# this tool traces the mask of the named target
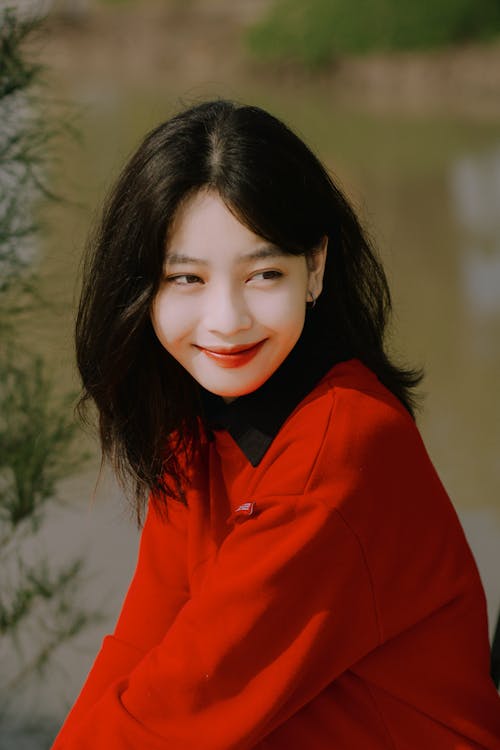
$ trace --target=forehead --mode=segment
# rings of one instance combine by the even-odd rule
[[[166,248],[166,261],[171,264],[176,263],[184,263],[194,259],[207,262],[219,255],[227,259],[241,259],[249,262],[251,261],[279,255],[284,256],[285,252],[251,231],[229,210],[218,194],[212,191],[200,191],[190,198],[180,208],[173,221]]]

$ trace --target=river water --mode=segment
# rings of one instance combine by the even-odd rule
[[[324,87],[310,80],[300,88],[254,81],[243,90],[222,80],[199,84],[194,92],[183,87],[183,82],[166,81],[165,85],[128,86],[127,81],[88,80],[83,74],[76,80],[65,79],[62,96],[76,107],[84,144],[66,142],[62,147],[58,182],[63,193],[79,202],[50,208],[44,212],[47,232],[37,260],[42,292],[51,304],[26,321],[21,335],[47,356],[62,391],[76,386],[71,339],[76,279],[81,248],[94,211],[113,176],[143,134],[167,116],[182,100],[220,94],[259,104],[290,123],[320,155],[358,209],[385,262],[392,288],[395,311],[390,344],[402,361],[424,366],[427,375],[422,388],[425,396],[418,423],[432,459],[456,507],[479,566],[488,599],[491,632],[500,607],[500,363],[500,120],[473,115],[449,116],[444,112],[387,112],[365,109],[361,100],[340,104]],[[62,650],[51,676],[51,690],[33,690],[38,704],[59,718],[75,696],[104,635],[112,626],[135,562],[137,533],[118,490],[109,479],[99,488],[95,502],[90,503],[98,466],[95,457],[78,476],[67,479],[59,489],[66,506],[55,509],[45,527],[46,544],[54,558],[62,560],[80,550],[86,554],[88,577],[82,599],[103,611],[105,621],[87,631],[75,645]]]

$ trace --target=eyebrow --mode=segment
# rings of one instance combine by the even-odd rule
[[[285,251],[274,245],[265,245],[252,252],[239,256],[236,262],[241,263],[270,258],[275,257],[281,257],[287,254]],[[209,261],[188,256],[181,253],[167,254],[166,259],[166,263],[170,265],[194,264],[206,266],[209,265]]]

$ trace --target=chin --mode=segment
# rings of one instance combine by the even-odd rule
[[[247,395],[258,389],[266,380],[267,378],[256,381],[250,384],[240,386],[242,387],[225,388],[217,387],[214,383],[214,387],[201,383],[207,390],[227,400],[228,399],[232,400],[242,396]]]

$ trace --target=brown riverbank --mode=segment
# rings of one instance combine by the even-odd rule
[[[142,3],[98,5],[88,4],[87,11],[73,19],[56,10],[49,19],[43,42],[43,58],[60,80],[79,81],[82,86],[96,81],[119,82],[126,78],[130,86],[157,87],[160,80],[177,87],[181,95],[199,87],[215,91],[223,84],[236,87],[258,81],[260,86],[300,88],[312,84],[322,86],[326,95],[355,106],[399,112],[427,112],[497,118],[500,114],[500,40],[486,45],[475,45],[425,53],[384,54],[345,58],[320,73],[307,73],[285,63],[278,66],[261,63],[250,56],[244,44],[245,31],[266,9],[270,0],[174,0],[160,2],[151,0]]]

